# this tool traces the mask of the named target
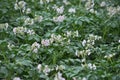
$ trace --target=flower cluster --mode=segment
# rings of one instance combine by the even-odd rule
[[[17,27],[13,28],[13,30],[14,34],[18,34],[23,35],[27,32],[27,28],[21,27]]]
[[[41,44],[44,46],[49,46],[51,42],[50,41],[49,39],[42,39]]]
[[[107,7],[108,15],[111,17],[117,13],[119,13],[120,11],[120,6],[115,7],[109,6],[111,7]]]
[[[120,43],[120,40],[117,41]]]
[[[106,5],[106,2],[104,1],[102,2],[101,2],[100,6],[103,7],[107,6]]]
[[[8,23],[3,23],[5,24],[0,24],[0,30],[3,29],[7,30],[9,25]]]
[[[13,80],[22,80],[18,77],[14,77]]]
[[[79,34],[78,30],[74,31],[66,31],[66,33],[64,35],[67,37],[78,37],[79,35]]]
[[[63,65],[58,66],[57,64],[56,70],[64,70],[65,68],[65,66]]]
[[[24,24],[27,25],[33,25],[34,24],[34,20],[30,18],[26,18]]]
[[[76,13],[76,9],[75,8],[71,8],[67,11],[70,13]]]
[[[67,0],[63,0],[63,2],[65,5],[69,5],[71,3]]]
[[[81,51],[76,50],[75,55],[79,57],[80,56],[85,57],[86,55],[90,55],[91,53],[91,51],[94,47],[96,39],[97,40],[101,39],[101,37],[96,35],[91,34],[90,33],[87,39],[88,40],[84,40],[81,42],[83,47],[85,48],[85,50],[81,50]]]
[[[64,80],[66,79],[62,77],[62,73],[59,72],[55,75],[54,80]]]
[[[52,2],[54,0],[40,0],[40,4],[43,4]]]
[[[31,12],[31,8],[27,8],[26,5],[28,4],[24,1],[19,1],[18,3],[18,0],[16,0],[16,4],[15,2],[14,7],[15,10],[19,10],[23,12],[23,13],[30,14]]]
[[[94,64],[89,63],[87,64],[82,64],[82,67],[85,68],[86,67],[92,70],[96,70],[96,65]]]
[[[92,47],[95,43],[95,41],[101,39],[101,37],[96,35],[90,34],[89,35],[89,36],[87,40],[83,40],[82,42],[83,48],[85,45],[87,49],[88,48]]]
[[[62,6],[58,8],[55,8],[58,14],[62,14],[64,11],[64,6]]]
[[[39,72],[43,72],[45,75],[49,75],[47,74],[52,70],[47,66],[49,65],[46,65],[42,66],[42,64],[38,64],[37,68]]]
[[[95,6],[94,0],[88,0],[85,5],[86,10],[87,10],[92,13],[96,13],[95,14],[98,12],[94,10],[94,4]]]
[[[117,54],[115,53],[112,54],[106,55],[105,54],[104,58],[110,59]]]
[[[38,49],[40,48],[40,44],[36,42],[34,42],[31,47],[31,49],[34,53],[38,53]]]
[[[53,17],[53,21],[56,22],[63,22],[65,19],[66,18],[65,15],[61,15],[57,17]]]
[[[42,22],[43,18],[42,16],[35,15],[34,21],[39,23]]]
[[[45,75],[48,75],[49,71],[50,73],[50,69],[47,64],[46,66],[45,64],[44,70],[43,68],[43,73],[44,71]]]
[[[10,43],[9,42],[7,46],[9,50],[13,50],[11,49],[15,47],[16,46]]]
[[[17,2],[16,2],[14,6],[15,10],[21,9],[25,9],[26,3],[27,2],[21,1]]]
[[[61,42],[66,38],[64,38],[60,35],[51,34],[51,36],[50,40],[53,42]]]
[[[16,27],[12,29],[14,30],[13,31],[15,35],[25,35],[26,34],[31,35],[35,34],[34,30],[27,29],[26,27]]]
[[[89,56],[91,54],[91,50],[89,49],[85,50],[80,51],[76,50],[75,55],[78,57],[83,56],[83,57],[87,55]]]

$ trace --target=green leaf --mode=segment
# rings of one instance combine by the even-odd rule
[[[32,62],[29,60],[21,59],[17,59],[16,62],[16,64],[27,66],[32,66]]]

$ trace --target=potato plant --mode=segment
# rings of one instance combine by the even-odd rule
[[[120,0],[0,0],[0,80],[120,80]]]

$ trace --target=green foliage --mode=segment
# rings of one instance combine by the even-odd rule
[[[17,0],[0,0],[0,80],[58,80],[119,80],[120,78],[120,38],[120,9],[119,0],[61,0],[23,0],[25,1]]]

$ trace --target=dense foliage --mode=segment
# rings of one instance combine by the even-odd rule
[[[24,1],[18,0],[0,0],[0,80],[120,80],[120,5],[119,7],[120,1],[118,0],[22,0]]]

